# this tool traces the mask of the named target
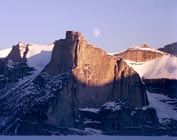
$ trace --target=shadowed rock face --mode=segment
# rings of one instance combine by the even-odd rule
[[[145,45],[144,46],[140,46],[143,49],[138,49],[130,48],[129,49],[125,51],[114,55],[115,57],[120,58],[121,58],[133,61],[140,62],[144,62],[155,59],[155,58],[163,56],[163,54],[159,52],[155,51],[148,50],[143,50],[144,47],[146,49],[146,48],[150,48],[149,46]]]
[[[45,70],[49,75],[54,76],[68,71],[72,71],[73,77],[71,83],[74,89],[67,91],[77,95],[79,103],[79,107],[99,107],[106,102],[119,99],[122,99],[130,105],[136,107],[140,107],[148,104],[146,94],[140,79],[137,73],[131,68],[122,60],[117,61],[117,59],[112,56],[108,55],[106,52],[99,48],[94,47],[87,42],[80,33],[76,32],[68,31],[66,34],[66,38],[55,42],[55,46],[53,51],[51,60],[49,64]]]
[[[146,89],[151,92],[153,93],[157,93],[166,95],[172,98],[177,98],[177,80],[175,79],[167,79],[161,78],[163,79],[143,79],[143,81],[145,84]]]
[[[7,57],[7,59],[17,62],[19,62],[26,61],[26,57],[24,57],[27,52],[28,51],[26,46],[20,43],[16,44],[18,45],[13,46],[11,51]]]
[[[126,62],[121,59],[119,60],[118,60],[116,69],[115,70],[115,88],[114,86],[115,94],[115,99],[120,99],[127,103],[129,105],[135,107],[140,107],[144,106],[148,104],[148,101],[144,86],[141,82],[141,80],[137,72],[133,71],[135,70],[131,68],[126,64]]]
[[[17,43],[19,44],[13,46],[11,51],[6,58],[1,58],[0,61],[0,74],[3,75],[0,79],[0,87],[4,87],[4,85],[10,83],[10,82],[14,82],[18,81],[19,78],[22,78],[30,74],[28,73],[34,69],[29,67],[28,67],[26,63],[26,55],[28,51],[28,47],[27,47],[21,43]],[[3,82],[1,82],[2,79]]]
[[[169,44],[165,46],[163,47],[165,48],[159,48],[158,50],[171,54],[176,55],[177,57],[177,42],[174,43],[170,44]]]

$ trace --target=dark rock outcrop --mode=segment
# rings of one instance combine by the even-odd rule
[[[121,59],[117,61],[117,66],[115,69],[115,88],[114,86],[116,99],[121,99],[129,105],[135,107],[140,107],[148,105],[148,101],[144,86],[142,83],[138,73],[134,71],[134,69],[129,67],[126,63],[126,62]]]
[[[26,55],[28,51],[28,48],[26,46],[19,42],[18,44],[13,46],[11,51],[6,58],[1,58],[0,61],[0,74],[1,76],[0,81],[4,81],[2,82],[0,82],[0,87],[4,87],[7,84],[13,82],[17,82],[19,78],[22,78],[30,74],[30,72],[34,69],[29,67],[28,68],[26,61]]]
[[[139,62],[144,62],[155,59],[155,58],[163,56],[163,53],[154,49],[151,49],[149,46],[145,45],[143,46],[141,46],[130,48],[125,51],[115,54],[114,55],[115,57],[120,58],[126,59],[129,60]]]
[[[162,78],[164,79],[143,79],[143,81],[145,84],[146,89],[151,92],[153,93],[157,93],[166,95],[172,98],[177,98],[177,80],[175,79],[166,79]]]
[[[103,131],[103,134],[116,135],[116,134],[127,135],[125,134],[134,135],[160,135],[160,132],[155,129],[158,129],[160,125],[158,122],[158,118],[157,118],[155,109],[151,108],[152,107],[136,108],[132,108],[125,103],[119,100],[120,101],[112,102],[108,102],[106,103],[98,109],[96,110],[87,110],[81,109],[79,110],[80,114],[80,124],[82,124],[82,127],[86,127],[90,128],[99,129]]]
[[[169,44],[163,47],[164,48],[159,48],[158,50],[165,52],[170,54],[175,55],[177,56],[177,42],[174,43],[170,44]]]
[[[19,42],[18,44],[13,46],[11,51],[7,57],[7,59],[11,60],[15,62],[21,62],[26,60],[27,59],[23,56],[27,53],[26,50],[27,52],[27,47],[21,43]]]

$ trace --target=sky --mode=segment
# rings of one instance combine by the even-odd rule
[[[0,49],[4,48],[8,48],[16,44],[20,41],[25,44],[29,43],[42,44],[50,44],[54,41],[65,37],[65,32],[69,30],[77,31],[81,32],[88,42],[108,52],[118,52],[126,49],[132,46],[147,44],[154,48],[158,48],[170,43],[177,42],[177,0],[0,0]]]

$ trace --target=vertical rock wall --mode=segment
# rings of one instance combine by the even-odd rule
[[[145,91],[138,74],[131,68],[122,60],[117,61],[117,59],[112,56],[108,55],[106,52],[99,48],[94,47],[87,42],[80,33],[76,32],[68,31],[66,34],[66,39],[59,40],[55,42],[55,46],[53,51],[51,60],[49,64],[44,71],[48,72],[52,76],[66,72],[71,71],[73,76],[75,80],[70,82],[74,85],[76,94],[78,98],[79,103],[79,107],[83,108],[84,107],[99,107],[106,102],[114,100],[122,99],[130,105],[136,107],[136,106],[140,107],[148,104],[148,103]],[[69,92],[74,92],[72,91],[66,91]]]

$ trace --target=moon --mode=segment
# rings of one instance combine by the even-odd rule
[[[101,36],[100,35],[101,33],[99,28],[94,28],[94,29],[93,33],[95,37]]]

